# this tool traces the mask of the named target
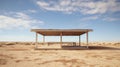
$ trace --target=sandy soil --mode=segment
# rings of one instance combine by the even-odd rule
[[[81,50],[34,50],[34,45],[33,45],[30,43],[0,43],[0,67],[120,67],[120,43],[101,43],[95,42],[97,43],[89,43],[92,45],[103,46],[107,46],[111,47],[111,49],[107,49],[107,48],[103,49],[99,49],[95,48],[97,49]],[[113,48],[115,49],[112,49]]]

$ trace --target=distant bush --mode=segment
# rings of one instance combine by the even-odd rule
[[[0,59],[0,65],[6,65],[7,61],[6,59]]]
[[[120,45],[119,41],[118,43],[114,43],[115,46],[120,46]]]
[[[17,43],[13,42],[8,43],[10,42],[6,43],[5,45],[15,45]]]
[[[2,47],[1,43],[0,46],[1,47]]]
[[[31,45],[31,43],[29,42],[25,42],[24,45]]]

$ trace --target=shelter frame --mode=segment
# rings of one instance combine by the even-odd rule
[[[80,37],[82,34],[86,34],[86,47],[89,48],[89,44],[88,41],[89,43],[88,38],[88,32],[93,31],[92,29],[31,29],[31,31],[36,33],[35,42],[35,48],[37,48],[38,44],[38,34],[44,35],[43,36],[43,45],[45,42],[45,36],[60,36],[60,45],[62,46],[63,41],[62,40],[62,36],[79,36],[79,42],[79,46],[81,46],[81,37]]]

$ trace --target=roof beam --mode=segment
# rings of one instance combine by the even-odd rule
[[[62,36],[76,36],[81,35],[88,32],[92,31],[92,29],[31,29],[32,32],[36,32],[42,35],[47,36],[60,36],[61,31],[62,32]]]

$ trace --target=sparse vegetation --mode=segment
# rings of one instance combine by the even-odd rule
[[[0,59],[0,65],[6,65],[7,61],[6,59]]]
[[[33,67],[33,64],[36,67],[48,67],[46,66],[53,67],[85,67],[103,67],[107,66],[112,67],[119,67],[120,61],[120,42],[113,43],[111,42],[92,42],[88,45],[93,46],[99,46],[97,47],[90,48],[90,50],[34,50],[34,42],[0,42],[0,65],[2,65],[4,67],[13,67],[14,63],[17,67],[23,67],[23,65],[30,66],[28,67]],[[54,45],[60,45],[57,43],[58,44],[53,43],[53,45],[47,46],[46,45],[48,44],[45,44],[46,47],[50,47],[50,46],[54,47]],[[44,44],[42,43],[38,43],[39,45],[44,46]],[[85,43],[81,43],[82,46],[84,46],[87,44]],[[77,42],[76,44],[78,44]]]
[[[4,44],[9,46],[10,45],[16,45],[16,43],[14,42],[9,42],[11,43],[8,43]]]

